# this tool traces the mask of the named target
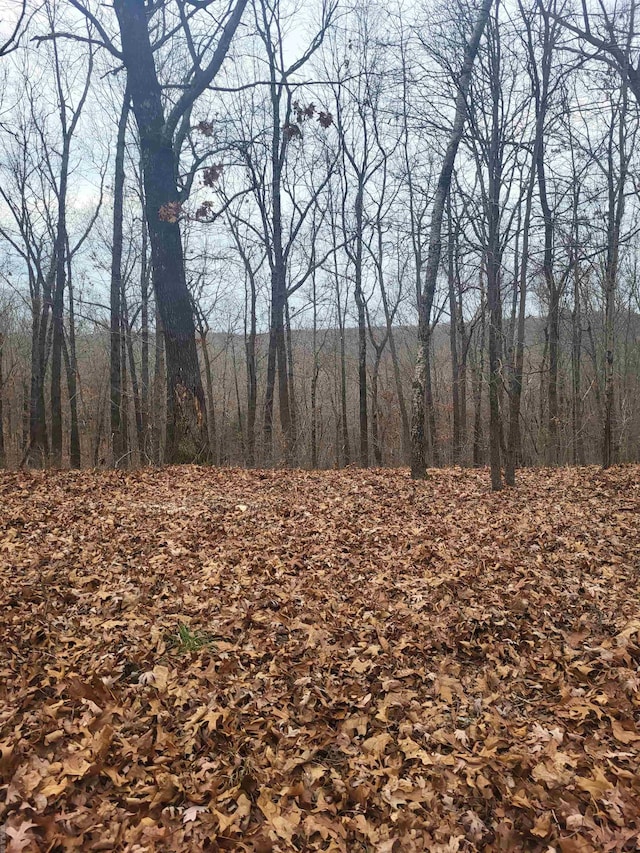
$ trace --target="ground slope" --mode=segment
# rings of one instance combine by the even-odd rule
[[[9,850],[243,851],[559,851],[563,853],[638,849],[640,834],[640,468],[525,471],[517,489],[491,494],[486,472],[445,470],[415,484],[405,472],[254,472],[186,467],[130,473],[13,473],[0,476],[0,813]]]

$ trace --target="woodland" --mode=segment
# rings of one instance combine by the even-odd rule
[[[2,0],[0,51],[0,462],[8,467],[121,468],[167,463],[324,468],[410,465],[414,477],[424,477],[427,466],[490,464],[493,489],[513,483],[518,466],[633,462],[640,455],[640,299],[637,228],[638,39],[635,3],[596,3],[574,10],[556,0],[394,4],[244,0],[116,0],[112,3]]]
[[[640,52],[637,0],[390,0],[0,0],[0,853],[86,851],[332,851],[336,853],[595,853],[640,850],[640,281],[638,277]]]

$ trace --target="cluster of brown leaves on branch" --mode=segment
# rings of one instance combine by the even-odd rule
[[[252,472],[191,468],[123,473],[5,473],[0,480],[0,633],[0,815],[8,852],[35,850],[164,850],[448,852],[481,850],[574,853],[635,850],[640,842],[640,606],[637,595],[640,560],[640,468],[524,471],[518,489],[491,494],[485,472],[437,471],[425,483],[412,482],[406,472]]]
[[[296,121],[285,124],[282,129],[285,140],[290,141],[293,139],[302,137],[302,125],[316,115],[318,122],[322,128],[327,129],[333,124],[333,117],[331,113],[327,111],[317,110],[316,106],[312,103],[306,106],[302,105],[296,100],[293,105]]]
[[[182,205],[180,201],[171,201],[173,202],[168,202],[160,207],[159,212],[159,217],[161,221],[172,223],[178,222],[182,213]]]

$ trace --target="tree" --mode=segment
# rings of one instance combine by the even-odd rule
[[[470,85],[473,66],[489,16],[492,0],[483,0],[477,16],[471,36],[464,49],[464,56],[457,82],[454,120],[440,170],[433,204],[424,284],[420,297],[418,321],[418,343],[412,391],[412,410],[411,435],[412,447],[411,474],[414,479],[420,479],[426,476],[424,420],[431,308],[433,304],[442,248],[441,234],[444,211],[451,183],[455,159],[462,136],[467,115],[466,97]]]
[[[237,0],[229,5],[217,32],[218,42],[210,52],[211,36],[198,42],[199,48],[192,37],[192,17],[199,11],[206,10],[212,5],[211,0],[203,0],[187,13],[178,2],[178,24],[153,42],[151,34],[152,21],[158,7],[149,12],[144,0],[113,0],[119,29],[121,47],[117,48],[104,27],[87,6],[79,0],[69,0],[95,28],[103,46],[127,69],[127,82],[140,140],[145,199],[145,211],[150,239],[154,290],[162,320],[167,374],[167,422],[166,461],[171,463],[203,461],[209,454],[205,399],[197,353],[194,317],[186,279],[179,215],[182,199],[177,182],[179,150],[189,128],[194,103],[213,82],[224,61],[248,0]],[[191,64],[179,85],[180,93],[175,102],[165,109],[162,87],[154,55],[177,31],[182,31],[189,46]]]
[[[121,362],[122,344],[122,298],[123,292],[122,269],[125,168],[125,153],[126,133],[130,107],[130,93],[125,89],[119,121],[116,142],[114,177],[110,307],[110,420],[113,463],[116,468],[124,456],[122,382],[122,366]]]

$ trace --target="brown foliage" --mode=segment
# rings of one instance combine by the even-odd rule
[[[159,211],[159,217],[161,221],[172,223],[176,223],[180,218],[182,211],[182,204],[178,201],[173,201],[162,205]]]
[[[2,634],[0,733],[1,802],[8,850],[194,850],[547,851],[566,853],[634,849],[639,837],[640,607],[638,603],[640,467],[592,469],[524,471],[518,490],[489,494],[486,472],[439,471],[417,484],[404,472],[255,472],[188,468],[135,472],[2,474],[0,555]]]
[[[209,187],[214,187],[218,182],[223,174],[224,168],[222,162],[203,169],[203,185]]]

